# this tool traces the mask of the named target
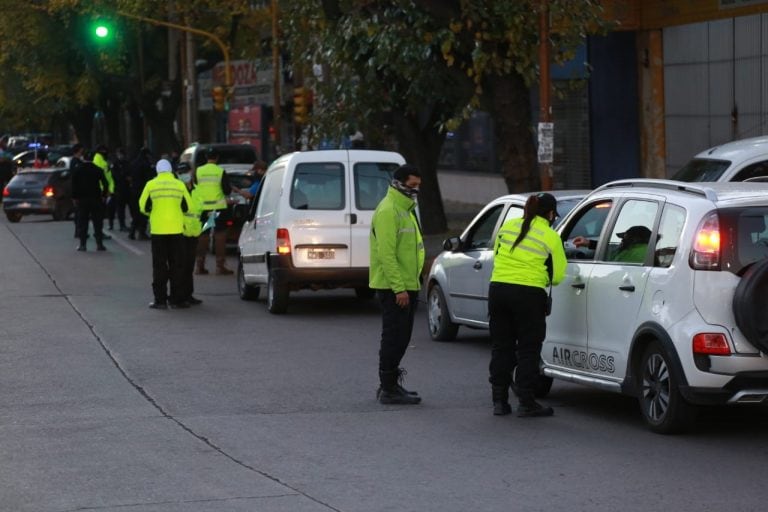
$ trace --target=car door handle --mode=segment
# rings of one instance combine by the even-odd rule
[[[581,282],[577,283],[573,283],[572,282],[571,287],[578,289],[584,289],[585,287],[585,283]]]
[[[350,215],[350,223],[354,225],[355,224],[357,223],[357,214],[353,213],[351,214]]]
[[[482,263],[480,261],[476,261],[473,266],[474,269],[478,269],[482,268]]]
[[[633,285],[622,285],[624,286],[619,286],[619,290],[623,291],[634,292],[635,290],[635,286]]]

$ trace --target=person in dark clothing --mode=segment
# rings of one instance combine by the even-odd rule
[[[80,242],[77,251],[85,251],[88,234],[88,227],[89,221],[93,223],[94,235],[98,251],[103,251],[107,249],[103,244],[103,225],[104,207],[108,192],[108,182],[101,168],[90,162],[85,162],[76,157],[73,158],[72,183],[72,198],[77,209],[78,225],[78,235]],[[82,145],[78,152],[82,155]]]
[[[157,175],[153,165],[151,153],[148,148],[142,148],[139,153],[136,159],[131,162],[130,171],[130,199],[129,206],[132,218],[131,226],[128,237],[131,239],[150,240],[147,233],[148,221],[147,217],[141,214],[139,208],[139,198],[147,183]]]
[[[126,220],[125,210],[130,196],[129,167],[123,148],[117,148],[115,155],[115,159],[112,165],[112,175],[114,182],[114,192],[108,206],[108,215],[109,229],[113,231],[115,218],[116,216],[119,224],[119,230],[122,232],[128,231]]]

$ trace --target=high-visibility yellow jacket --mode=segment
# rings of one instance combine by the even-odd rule
[[[201,234],[202,230],[201,213],[202,215],[202,204],[198,196],[199,196],[198,188],[194,188],[190,193],[191,202],[190,200],[188,211],[184,212],[184,226],[183,235],[186,237],[197,237]]]
[[[213,163],[206,163],[196,169],[195,173],[196,181],[196,185],[199,190],[199,197],[202,203],[202,209],[206,211],[227,209],[226,196],[222,188],[222,177],[224,173],[224,169]]]
[[[109,194],[114,194],[115,188],[115,183],[110,169],[108,163],[104,157],[101,153],[95,153],[93,159],[93,163],[102,169],[108,184],[108,190]]]
[[[544,288],[548,288],[550,280],[546,264],[547,257],[552,256],[552,284],[557,285],[564,278],[567,263],[561,238],[558,233],[551,228],[548,221],[537,215],[532,221],[528,233],[513,250],[513,245],[521,230],[523,219],[517,218],[506,221],[501,227],[496,238],[494,246],[494,266],[490,282],[509,283]]]
[[[139,205],[141,213],[149,216],[151,234],[156,235],[182,234],[184,229],[184,211],[188,209],[192,201],[185,185],[170,172],[162,172],[146,184],[139,199]],[[151,210],[147,210],[149,200],[151,200]]]
[[[415,291],[420,289],[420,277],[425,257],[425,252],[421,232],[415,214],[415,202],[391,186],[386,195],[376,208],[371,223],[371,231],[369,236],[370,251],[369,287],[373,289],[388,289],[396,293],[408,290]]]

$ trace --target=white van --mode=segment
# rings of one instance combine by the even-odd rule
[[[369,231],[373,212],[386,193],[394,171],[406,161],[399,153],[367,150],[326,150],[286,154],[274,161],[267,170],[239,239],[238,291],[243,300],[252,300],[258,297],[260,287],[266,285],[268,311],[281,314],[286,310],[290,291],[305,289],[353,288],[359,297],[366,298],[373,296],[368,286],[369,250]]]

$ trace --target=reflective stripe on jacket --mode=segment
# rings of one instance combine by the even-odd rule
[[[408,290],[414,291],[420,289],[420,277],[425,257],[425,252],[421,232],[415,216],[415,202],[391,186],[375,211],[371,222],[370,245],[369,287],[373,289],[388,289],[396,293]]]
[[[184,212],[184,226],[183,235],[187,237],[197,237],[201,234],[202,230],[201,213],[202,215],[202,205],[199,196],[198,188],[194,188],[190,194],[191,201],[190,201],[187,212]]]
[[[93,163],[102,169],[108,184],[108,190],[109,194],[114,194],[115,188],[115,183],[110,169],[108,163],[104,157],[101,153],[95,153],[93,159]]]
[[[197,168],[195,173],[196,179],[196,185],[199,190],[199,198],[202,204],[202,209],[205,211],[227,209],[226,197],[222,189],[222,177],[225,171],[220,167],[213,163],[208,163]]]
[[[182,234],[184,229],[184,218],[183,203],[187,209],[192,202],[185,184],[176,178],[169,172],[162,172],[146,184],[139,199],[140,212],[149,216],[151,234],[161,235],[172,234]],[[147,201],[151,199],[151,211],[147,212]]]
[[[547,220],[537,215],[532,221],[528,233],[513,250],[513,245],[521,230],[523,219],[517,218],[506,221],[500,228],[494,244],[494,265],[491,281],[496,282],[538,287],[546,289],[549,285],[549,278],[546,261],[551,254],[553,274],[552,284],[557,285],[564,278],[567,263],[561,238],[558,233],[551,228]]]

